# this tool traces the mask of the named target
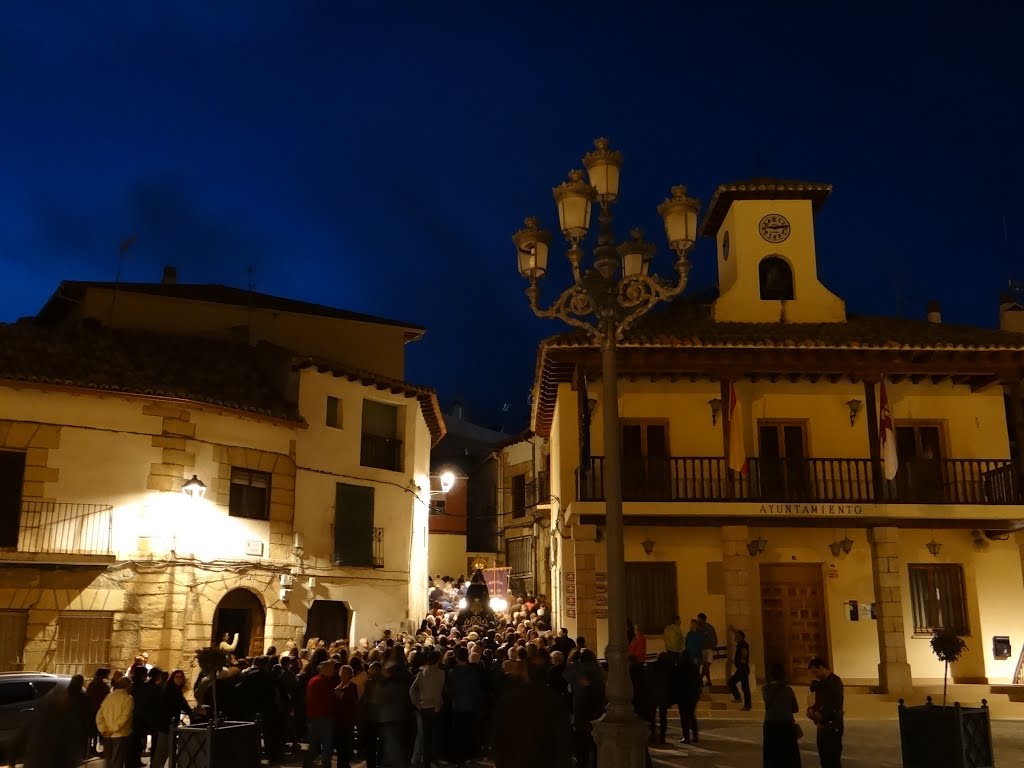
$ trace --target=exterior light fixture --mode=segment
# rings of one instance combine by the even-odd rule
[[[751,540],[747,545],[748,552],[752,557],[756,557],[764,552],[767,544],[767,541],[759,534],[757,538]]]
[[[623,275],[628,276],[640,274],[647,275],[649,271],[649,266],[655,252],[655,245],[643,241],[643,230],[635,227],[631,232],[631,240],[618,246],[618,251],[622,261]]]
[[[646,538],[641,544],[643,550],[646,555],[651,555],[653,552],[655,546],[655,542],[648,538]]]
[[[595,412],[598,405],[598,401],[597,398],[588,398],[587,404],[588,408],[588,415],[592,418]]]
[[[717,420],[721,412],[723,404],[721,398],[714,398],[708,401],[708,404],[711,410],[712,423],[713,427],[717,425]]]
[[[842,551],[842,544],[838,541],[833,541],[829,546],[830,551],[834,557],[838,557]]]
[[[194,474],[192,478],[184,483],[182,488],[182,492],[193,500],[199,500],[205,495],[206,489],[206,485]]]
[[[551,236],[547,231],[541,229],[536,218],[530,217],[525,219],[523,228],[516,232],[513,236],[513,240],[518,252],[519,270],[522,276],[534,282],[543,277],[547,270],[548,255]]]
[[[854,541],[850,539],[844,534],[844,539],[839,542],[840,546],[842,550],[845,554],[849,554],[852,550],[854,543]]]
[[[451,490],[455,482],[455,476],[453,472],[449,471],[445,471],[441,473],[440,478],[441,492],[446,494]]]
[[[595,149],[584,156],[583,163],[587,170],[590,185],[596,190],[597,198],[602,205],[615,202],[618,196],[620,171],[623,163],[623,157],[621,152],[610,149],[610,143],[608,138],[602,137],[594,140]]]
[[[942,544],[936,541],[934,537],[934,531],[932,531],[932,539],[926,544],[926,548],[932,556],[937,558],[940,552],[941,552]]]
[[[657,209],[663,220],[668,241],[671,247],[681,259],[691,247],[696,239],[697,220],[700,204],[698,200],[688,197],[686,187],[680,185],[671,188],[672,197],[665,200]]]
[[[561,232],[566,239],[574,243],[585,237],[590,224],[591,207],[598,194],[597,190],[584,181],[582,171],[574,170],[569,172],[567,180],[552,190],[557,207]]]
[[[851,429],[855,424],[857,416],[862,406],[862,401],[858,399],[850,399],[846,404],[849,410]]]

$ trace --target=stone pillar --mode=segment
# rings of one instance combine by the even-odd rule
[[[731,674],[732,650],[734,641],[733,630],[742,629],[749,637],[752,609],[750,593],[751,587],[751,558],[747,549],[750,538],[748,526],[722,526],[723,575],[725,587],[725,627],[719,627],[719,645],[727,644],[730,650],[726,663],[727,674]]]
[[[898,552],[899,530],[895,527],[870,528],[871,556],[880,661],[878,667],[879,685],[886,693],[903,695],[912,691],[913,685],[911,669],[907,659],[903,619],[903,605],[901,591],[900,557]]]

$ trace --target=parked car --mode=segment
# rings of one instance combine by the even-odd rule
[[[67,687],[71,676],[29,672],[0,672],[0,765],[6,765],[20,729],[24,727],[40,699],[57,687]]]

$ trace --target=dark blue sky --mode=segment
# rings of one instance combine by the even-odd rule
[[[480,421],[495,422],[505,401],[513,406],[507,429],[525,413],[537,341],[562,327],[531,317],[509,239],[524,215],[538,214],[550,229],[557,223],[549,191],[602,134],[626,155],[617,232],[639,223],[659,246],[661,270],[669,266],[656,206],[674,183],[684,183],[706,202],[716,184],[762,174],[832,182],[836,190],[818,218],[819,272],[854,312],[923,315],[926,299],[941,299],[946,321],[994,325],[998,295],[1010,277],[1024,278],[1024,69],[1021,4],[902,2],[902,10],[867,11],[872,4],[835,2],[720,3],[554,0],[533,3],[389,2],[83,2],[13,4],[0,25],[0,244],[2,320],[34,313],[61,279],[114,279],[118,242],[131,233],[139,239],[124,265],[123,280],[157,280],[163,264],[176,264],[181,282],[218,282],[245,287],[250,265],[257,290],[399,318],[428,326],[427,339],[409,348],[409,379],[438,387],[444,403],[461,397]],[[714,284],[712,242],[695,250],[691,292]],[[547,298],[569,278],[560,270],[552,276]]]

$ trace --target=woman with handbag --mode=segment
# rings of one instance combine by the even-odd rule
[[[768,680],[763,690],[765,705],[765,718],[763,728],[763,768],[800,768],[801,762],[798,739],[802,737],[802,732],[793,715],[800,710],[794,691],[785,683],[783,667],[778,664],[772,664],[768,671]]]

